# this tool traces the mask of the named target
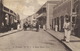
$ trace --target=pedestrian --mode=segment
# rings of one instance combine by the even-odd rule
[[[43,25],[43,29],[45,32],[46,29],[46,25]]]
[[[71,29],[71,23],[69,19],[69,18],[68,14],[67,16],[64,17],[66,17],[63,28],[64,28],[65,33],[64,38],[64,40],[68,43],[70,41]]]
[[[40,31],[39,30],[39,21],[37,19],[36,26],[36,32]]]
[[[57,33],[58,29],[58,25],[55,25],[55,30]]]
[[[28,22],[25,22],[23,26],[25,31],[26,29],[27,31],[28,26]]]
[[[18,24],[17,27],[18,31],[20,28],[20,24]]]
[[[21,24],[20,26],[20,21],[17,21],[17,28],[19,31]]]

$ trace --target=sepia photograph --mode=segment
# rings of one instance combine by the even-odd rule
[[[0,51],[80,51],[80,17],[79,19],[80,15],[80,0],[0,0]]]

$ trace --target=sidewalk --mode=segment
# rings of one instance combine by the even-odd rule
[[[6,36],[17,32],[22,30],[23,29],[20,29],[16,30],[12,30],[7,32],[1,33],[0,32],[0,37]]]
[[[47,32],[55,37],[64,44],[73,51],[80,51],[80,38],[76,37],[72,35],[71,34],[71,39],[69,43],[64,42],[66,41],[61,41],[62,38],[63,40],[64,35],[65,34],[60,32],[56,32],[53,30],[46,30],[46,32]]]

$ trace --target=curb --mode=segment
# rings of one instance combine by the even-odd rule
[[[63,41],[60,40],[56,37],[46,30],[44,31],[46,32],[52,36],[65,46],[65,47],[69,49],[69,51],[72,51],[72,49],[66,45]]]
[[[22,31],[22,29],[18,30],[14,30],[11,32],[12,31],[8,32],[2,33],[1,32],[0,37],[3,37],[14,33]]]

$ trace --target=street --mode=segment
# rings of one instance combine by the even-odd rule
[[[22,31],[12,34],[2,37],[0,37],[0,51],[69,51],[65,46],[58,41],[53,37],[46,32],[42,30],[38,31],[40,32],[32,31],[28,31],[30,30],[26,31]]]

